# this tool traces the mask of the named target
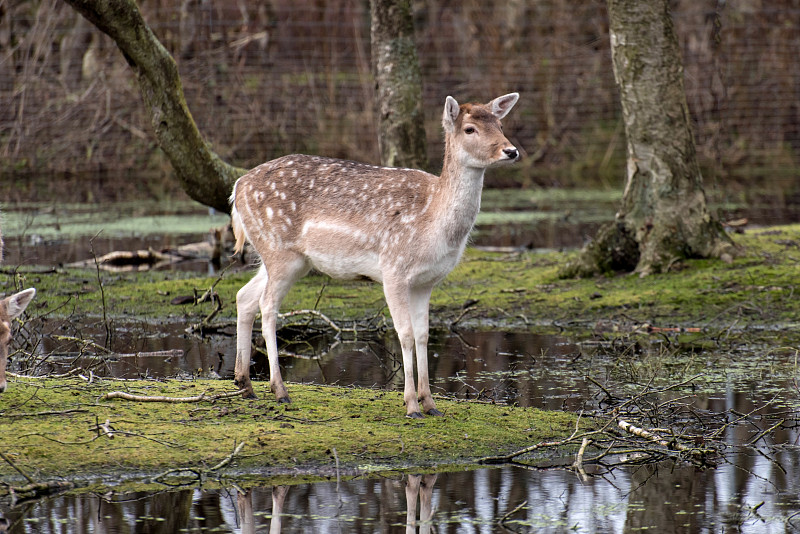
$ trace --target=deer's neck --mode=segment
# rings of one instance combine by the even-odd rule
[[[460,161],[453,147],[447,142],[441,178],[442,194],[443,230],[450,247],[457,247],[464,243],[473,226],[480,208],[481,194],[485,169],[465,166]]]

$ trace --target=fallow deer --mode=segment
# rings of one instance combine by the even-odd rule
[[[404,373],[404,397],[407,417],[422,418],[421,408],[429,415],[442,415],[432,398],[428,375],[429,302],[432,289],[458,264],[479,211],[485,169],[519,160],[519,151],[503,135],[501,123],[520,97],[513,93],[496,98],[487,104],[459,104],[450,95],[446,99],[442,121],[445,134],[445,152],[441,176],[406,168],[390,168],[308,155],[289,155],[261,164],[236,181],[232,195],[232,223],[238,252],[248,240],[260,257],[261,265],[255,276],[237,293],[237,349],[234,380],[248,398],[255,397],[249,375],[253,322],[260,307],[270,370],[270,386],[279,403],[290,402],[280,371],[275,327],[280,303],[296,281],[314,268],[335,278],[368,278],[383,284],[385,297],[401,344]],[[416,392],[413,372],[415,349],[418,380]]]
[[[7,386],[6,370],[7,366],[9,346],[11,341],[12,324],[12,320],[22,314],[35,295],[35,288],[30,288],[19,292],[0,300],[0,393],[4,392]],[[0,235],[0,261],[2,261],[3,241]]]

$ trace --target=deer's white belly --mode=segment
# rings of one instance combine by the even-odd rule
[[[302,252],[316,269],[334,278],[347,279],[362,277],[368,277],[378,282],[382,281],[381,272],[376,244],[376,240],[360,230],[344,224],[338,223],[310,221],[304,224],[301,234],[302,244]]]
[[[314,268],[334,278],[341,279],[352,279],[362,277],[367,277],[378,282],[382,282],[382,277],[378,262],[378,255],[364,251],[359,254],[345,253],[329,253],[311,250],[307,253],[307,257]]]

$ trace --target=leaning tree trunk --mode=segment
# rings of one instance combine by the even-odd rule
[[[192,199],[226,213],[230,211],[228,200],[234,180],[247,171],[230,165],[220,159],[208,146],[201,135],[186,104],[176,63],[170,54],[157,39],[144,20],[134,0],[65,0],[76,10],[99,29],[113,39],[136,75],[146,109],[150,115],[151,123],[160,147],[167,155],[183,188]]]
[[[695,148],[684,89],[681,54],[669,11],[669,0],[608,0],[611,48],[615,79],[619,88],[627,143],[627,182],[620,207],[614,222],[600,229],[597,236],[563,272],[563,276],[586,276],[600,272],[635,270],[642,275],[667,271],[674,262],[686,258],[722,257],[733,250],[732,243],[719,222],[712,218],[708,210]]]
[[[421,77],[414,39],[414,31],[410,0],[371,0],[371,45],[373,68],[375,73],[379,116],[379,141],[381,160],[384,165],[417,168],[425,168],[427,164],[425,135],[422,104]]]

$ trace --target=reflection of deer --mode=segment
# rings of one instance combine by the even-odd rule
[[[423,413],[440,416],[430,392],[427,355],[429,302],[432,290],[458,263],[479,210],[485,168],[516,162],[520,153],[504,136],[500,122],[518,101],[518,94],[512,93],[483,104],[460,104],[448,96],[444,108],[445,151],[443,169],[439,177],[418,170],[381,167],[320,157],[290,155],[263,164],[237,180],[232,196],[232,223],[238,252],[249,240],[263,262],[255,277],[237,293],[237,349],[235,380],[248,397],[255,397],[249,376],[252,324],[260,307],[270,369],[270,387],[279,402],[289,402],[289,396],[280,374],[276,336],[276,322],[279,306],[293,284],[313,267],[336,278],[367,278],[382,283],[389,310],[399,337],[403,355],[405,415],[420,419]],[[414,355],[416,350],[418,389],[414,385]]]
[[[243,493],[237,493],[237,503],[239,510],[239,517],[241,528],[241,534],[253,534],[256,532],[252,501],[252,490],[248,490]],[[274,486],[272,492],[272,510],[269,533],[272,534],[279,534],[282,526],[282,518],[284,503],[288,490],[288,486]]]
[[[0,394],[7,388],[6,371],[9,347],[11,340],[12,320],[22,314],[35,295],[35,288],[29,288],[0,300]],[[0,262],[2,259],[2,253],[3,245],[2,236],[0,236]]]
[[[426,475],[409,475],[406,485],[407,516],[406,529],[406,534],[415,534],[417,525],[416,512],[417,497],[419,496],[420,503],[419,534],[429,534],[432,528],[432,524],[431,520],[433,516],[432,500],[433,488],[437,478],[437,474],[430,474]]]
[[[406,529],[406,534],[416,534],[419,525],[419,534],[429,534],[432,530],[432,521],[433,514],[432,501],[433,489],[438,475],[434,474],[426,475],[408,475],[405,489],[407,510]],[[239,522],[242,534],[253,534],[257,531],[254,517],[252,488],[244,492],[237,492],[237,502]],[[272,507],[269,534],[279,534],[282,527],[282,517],[284,513],[284,504],[289,488],[288,486],[274,486],[272,490]],[[417,518],[417,503],[418,499],[420,503],[419,522]],[[381,498],[390,499],[388,493]]]

